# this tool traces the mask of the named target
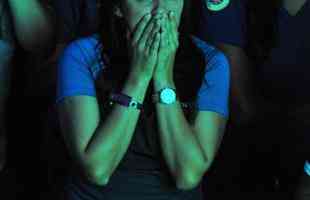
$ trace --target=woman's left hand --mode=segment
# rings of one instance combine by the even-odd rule
[[[174,16],[173,12],[169,12],[168,14],[163,16],[162,18],[161,25],[162,30],[160,39],[160,43],[157,61],[157,63],[155,67],[154,76],[153,75],[154,80],[172,80],[173,76],[173,69],[176,51],[177,51],[179,45],[178,32],[178,28],[175,16]]]

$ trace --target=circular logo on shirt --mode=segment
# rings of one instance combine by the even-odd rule
[[[230,2],[230,0],[206,0],[207,4],[207,8],[212,11],[220,11],[222,10],[228,6]]]

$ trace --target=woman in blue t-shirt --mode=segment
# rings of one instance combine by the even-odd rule
[[[198,21],[199,14],[191,8],[199,4],[188,0],[167,1],[163,0],[127,0],[111,1],[102,1],[102,6],[100,11],[102,24],[100,33],[73,42],[65,50],[59,62],[57,104],[63,137],[74,162],[72,170],[66,183],[64,195],[66,199],[138,199],[176,199],[196,200],[201,199],[199,183],[205,172],[209,169],[220,143],[228,115],[229,71],[228,62],[222,53],[193,35],[196,32],[187,25]]]
[[[212,1],[205,1],[200,36],[213,43],[227,55],[230,61],[232,82],[231,99],[231,117],[232,133],[227,141],[227,148],[233,151],[226,151],[229,163],[234,163],[229,170],[223,168],[225,180],[237,171],[242,174],[247,170],[245,188],[249,189],[249,182],[255,183],[255,190],[263,185],[264,191],[268,191],[266,179],[272,184],[272,190],[283,191],[284,196],[290,198],[293,193],[299,173],[301,173],[304,161],[309,150],[310,142],[307,138],[310,128],[309,116],[310,112],[310,94],[306,87],[310,84],[309,74],[310,59],[309,54],[310,42],[309,38],[310,28],[307,24],[310,16],[310,2],[306,0],[275,0],[271,1],[249,0],[235,0],[227,4],[227,1],[218,1],[226,4],[224,8],[216,11],[212,10]],[[236,147],[235,143],[241,140],[243,144]],[[235,155],[239,155],[239,159],[227,154]],[[220,162],[219,167],[227,165]]]

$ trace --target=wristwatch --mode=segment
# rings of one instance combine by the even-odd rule
[[[157,103],[158,102],[164,104],[168,104],[166,105],[173,104],[177,99],[176,90],[172,88],[167,87],[160,90],[160,91],[154,94],[153,95],[153,102]]]

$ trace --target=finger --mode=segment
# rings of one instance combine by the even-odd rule
[[[168,47],[168,38],[169,40],[167,33],[168,31],[164,25],[162,28],[162,31],[160,35],[160,47],[159,45],[160,50],[166,50],[164,49]]]
[[[171,42],[171,35],[169,27],[169,23],[168,18],[167,16],[164,21],[164,22],[163,28],[164,27],[163,31],[164,29],[163,34],[163,45],[165,45],[165,47],[168,47]]]
[[[155,26],[155,23],[156,21],[153,17],[149,22],[147,26],[145,27],[144,31],[141,36],[138,42],[138,43],[144,47],[146,46],[147,39],[148,39],[150,34],[152,30]]]
[[[147,25],[151,18],[151,14],[146,14],[139,22],[138,24],[137,24],[132,36],[132,41],[135,45],[138,42],[145,29],[145,28]]]
[[[152,43],[149,49],[149,54],[152,55],[156,55],[158,53],[160,42],[160,33],[157,32],[153,38]]]
[[[177,30],[178,29],[177,22],[175,15],[173,11],[170,11],[168,14],[169,19],[172,23],[170,24],[172,24],[172,28],[175,30]]]
[[[170,22],[169,24],[171,29],[170,29],[173,41],[174,44],[178,45],[178,31],[177,24],[175,16],[173,12],[169,12],[169,22]]]
[[[154,23],[155,23],[152,29],[152,30],[148,36],[146,43],[146,46],[150,47],[152,44],[154,36],[155,38],[156,33],[158,33],[159,32],[161,27],[160,22],[157,18]]]
[[[167,31],[167,37],[169,44],[174,44],[174,38],[173,34],[174,35],[170,20],[169,19],[167,16],[167,20],[165,22],[165,27]]]

